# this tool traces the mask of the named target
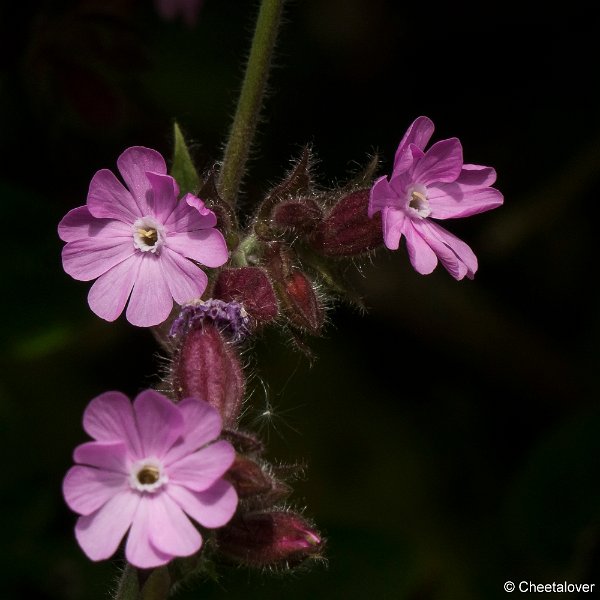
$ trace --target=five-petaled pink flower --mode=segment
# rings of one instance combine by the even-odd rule
[[[74,458],[78,464],[70,469],[63,482],[63,493],[69,507],[80,515],[75,530],[77,541],[91,560],[107,559],[114,553],[129,529],[125,552],[128,562],[140,568],[150,568],[165,564],[175,557],[192,555],[201,548],[202,536],[187,516],[207,528],[219,528],[228,522],[236,510],[238,499],[234,487],[222,478],[234,460],[235,452],[229,443],[223,440],[212,442],[220,435],[222,424],[219,414],[205,402],[190,398],[175,404],[156,391],[146,390],[138,395],[133,404],[121,392],[107,392],[93,399],[84,413],[84,429],[95,441],[82,444],[75,449]]]
[[[91,182],[86,205],[71,210],[61,221],[58,228],[60,238],[67,243],[62,252],[63,268],[75,279],[85,281],[96,279],[88,295],[89,307],[104,320],[113,321],[121,314],[130,296],[126,317],[132,324],[145,327],[160,324],[166,320],[173,306],[173,299],[180,304],[199,298],[207,286],[207,275],[191,259],[208,267],[219,267],[229,259],[226,244],[221,233],[215,227],[217,218],[196,195],[188,194],[178,201],[179,189],[174,179],[168,175],[164,159],[158,152],[144,147],[131,147],[123,152],[116,163],[127,190],[109,169],[97,171]]]
[[[434,126],[431,120],[423,116],[416,119],[405,134],[396,152],[392,176],[388,179],[384,176],[376,180],[371,190],[369,206],[369,217],[381,210],[385,245],[392,250],[398,249],[400,240],[404,234],[410,259],[415,270],[422,274],[430,274],[435,268],[439,260],[455,279],[472,278],[477,269],[477,258],[468,245],[430,219],[443,219],[465,217],[495,208],[503,203],[503,194],[490,186],[497,180],[494,168],[463,163],[462,146],[457,137],[437,142],[425,152],[425,148],[433,133]]]

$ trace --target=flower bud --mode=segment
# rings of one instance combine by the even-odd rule
[[[237,452],[244,454],[259,455],[263,454],[265,450],[265,447],[262,441],[257,438],[253,433],[237,429],[236,430],[224,429],[221,436],[233,445]]]
[[[307,330],[314,334],[318,333],[324,322],[325,314],[312,283],[305,274],[294,265],[292,252],[279,242],[273,242],[267,245],[265,253],[266,263],[268,269],[273,278],[274,286],[280,301],[284,313],[289,322],[296,327]]]
[[[281,229],[293,229],[302,233],[308,233],[313,230],[322,217],[322,211],[318,205],[311,199],[302,199],[300,200],[291,200],[282,202],[274,207],[271,218],[273,225]]]
[[[293,325],[306,329],[315,334],[318,333],[324,322],[324,311],[319,301],[312,284],[308,279],[305,274],[300,271],[295,271],[283,282],[282,289],[282,296],[285,300],[286,308],[286,315]]]
[[[258,500],[262,506],[269,506],[282,499],[291,493],[291,487],[275,478],[267,465],[260,465],[250,458],[243,456],[237,455],[235,461],[228,471],[225,477],[235,486],[239,499],[251,499]]]
[[[369,189],[361,189],[350,193],[344,196],[336,203],[317,228],[309,243],[313,249],[323,256],[342,257],[356,256],[370,251],[383,244],[383,239],[380,212],[372,219],[368,218]]]
[[[243,267],[234,269],[225,269],[221,271],[215,285],[214,295],[225,301],[236,301],[242,304],[247,313],[261,325],[275,319],[278,313],[278,305],[274,290],[265,272],[258,267]]]
[[[235,561],[252,567],[293,566],[310,557],[318,556],[324,545],[323,539],[307,520],[298,514],[288,511],[275,511],[271,512],[257,512],[242,514],[217,531],[219,548],[223,555]]]
[[[245,382],[238,355],[235,350],[225,339],[214,323],[208,322],[192,328],[182,336],[182,341],[174,356],[172,367],[173,388],[178,399],[193,397],[206,401],[219,411],[223,420],[223,427],[235,427],[241,411]]]

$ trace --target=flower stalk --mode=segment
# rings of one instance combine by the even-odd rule
[[[243,83],[224,155],[218,183],[218,190],[221,197],[231,204],[235,204],[245,169],[261,108],[282,13],[283,0],[262,0]]]

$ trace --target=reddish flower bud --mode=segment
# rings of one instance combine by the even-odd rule
[[[318,205],[311,199],[303,199],[299,200],[291,200],[282,202],[274,207],[271,217],[273,225],[281,229],[293,229],[303,233],[307,233],[314,229],[317,224],[322,218],[322,211]]]
[[[324,545],[323,539],[307,520],[295,513],[286,511],[276,511],[272,512],[258,512],[242,514],[216,532],[220,551],[229,558],[248,566],[261,567],[284,565],[293,566],[310,557],[318,556]]]
[[[240,499],[259,499],[262,506],[269,506],[289,495],[291,488],[286,484],[276,479],[271,472],[268,465],[260,465],[250,458],[243,456],[237,455],[235,461],[225,476],[235,487]]]
[[[183,339],[174,357],[172,368],[173,388],[178,399],[195,397],[206,401],[220,412],[224,427],[235,427],[240,414],[245,385],[245,381],[239,359],[234,348],[226,342],[222,334],[213,323],[206,323],[197,328],[193,328],[183,335]]]
[[[274,286],[280,300],[283,311],[290,323],[298,328],[306,329],[314,334],[318,333],[324,322],[324,312],[313,285],[306,275],[293,265],[293,255],[289,249],[279,242],[273,242],[266,245],[265,258],[267,267],[273,278]]]
[[[224,429],[221,436],[233,445],[237,452],[244,454],[259,455],[263,454],[265,450],[264,444],[253,434],[246,431],[238,430]]]
[[[309,242],[313,249],[322,255],[334,257],[356,256],[374,249],[383,244],[382,226],[379,213],[372,219],[368,218],[369,189],[361,189],[344,196],[337,202],[319,225]]]
[[[242,267],[242,268],[222,270],[215,285],[214,296],[229,302],[234,300],[242,304],[247,313],[260,324],[266,323],[276,318],[278,311],[278,305],[274,290],[265,272],[257,267]]]
[[[300,271],[294,271],[284,282],[282,286],[282,299],[284,299],[286,304],[286,315],[293,324],[299,327],[307,329],[312,333],[318,333],[324,322],[324,311],[318,299],[313,286],[304,273]]]

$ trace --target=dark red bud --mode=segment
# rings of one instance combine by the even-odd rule
[[[356,256],[374,249],[383,244],[383,238],[381,220],[381,214],[377,213],[371,220],[368,215],[369,189],[361,189],[353,192],[341,198],[333,207],[329,213],[318,226],[310,242],[311,247],[322,255],[334,257]]]
[[[282,202],[274,207],[271,218],[273,225],[281,229],[293,229],[303,233],[307,233],[314,229],[317,224],[322,218],[322,211],[318,205],[311,199],[303,199],[299,200],[291,200]]]
[[[265,263],[273,280],[274,287],[279,298],[283,312],[291,324],[302,329],[306,329],[312,333],[317,334],[324,322],[324,311],[317,296],[313,285],[306,275],[294,265],[294,255],[290,249],[280,242],[272,242],[265,245]]]
[[[174,391],[178,399],[193,397],[206,401],[220,412],[224,427],[235,427],[241,411],[245,382],[239,358],[233,347],[227,343],[217,328],[211,324],[206,324],[198,328],[192,329],[184,335],[183,340],[174,357],[172,371]]]
[[[222,437],[231,443],[238,452],[243,454],[260,455],[264,453],[265,449],[264,445],[254,434],[241,430],[236,430],[224,429],[222,432]]]
[[[312,333],[318,333],[324,322],[324,311],[319,301],[312,284],[303,272],[299,271],[295,271],[286,278],[281,287],[283,291],[281,295],[285,302],[286,306],[286,317],[296,326],[307,329]]]
[[[276,318],[278,313],[278,305],[274,290],[265,272],[260,267],[242,267],[242,268],[222,270],[215,285],[213,297],[229,302],[234,300],[242,304],[248,315],[259,323],[264,324]]]
[[[259,465],[249,458],[237,455],[235,461],[226,474],[226,479],[232,483],[236,489],[239,498],[244,499],[253,496],[268,492],[271,487],[270,480]]]
[[[276,511],[272,512],[257,512],[243,514],[216,532],[220,551],[229,558],[248,566],[261,567],[284,565],[294,566],[308,558],[318,556],[325,542],[311,524],[300,515],[287,511]]]
[[[228,480],[234,485],[240,499],[247,499],[260,497],[260,503],[262,507],[271,505],[277,501],[282,499],[291,492],[291,488],[274,477],[267,465],[260,465],[250,458],[243,456],[237,455],[235,461],[228,471],[225,477]]]

